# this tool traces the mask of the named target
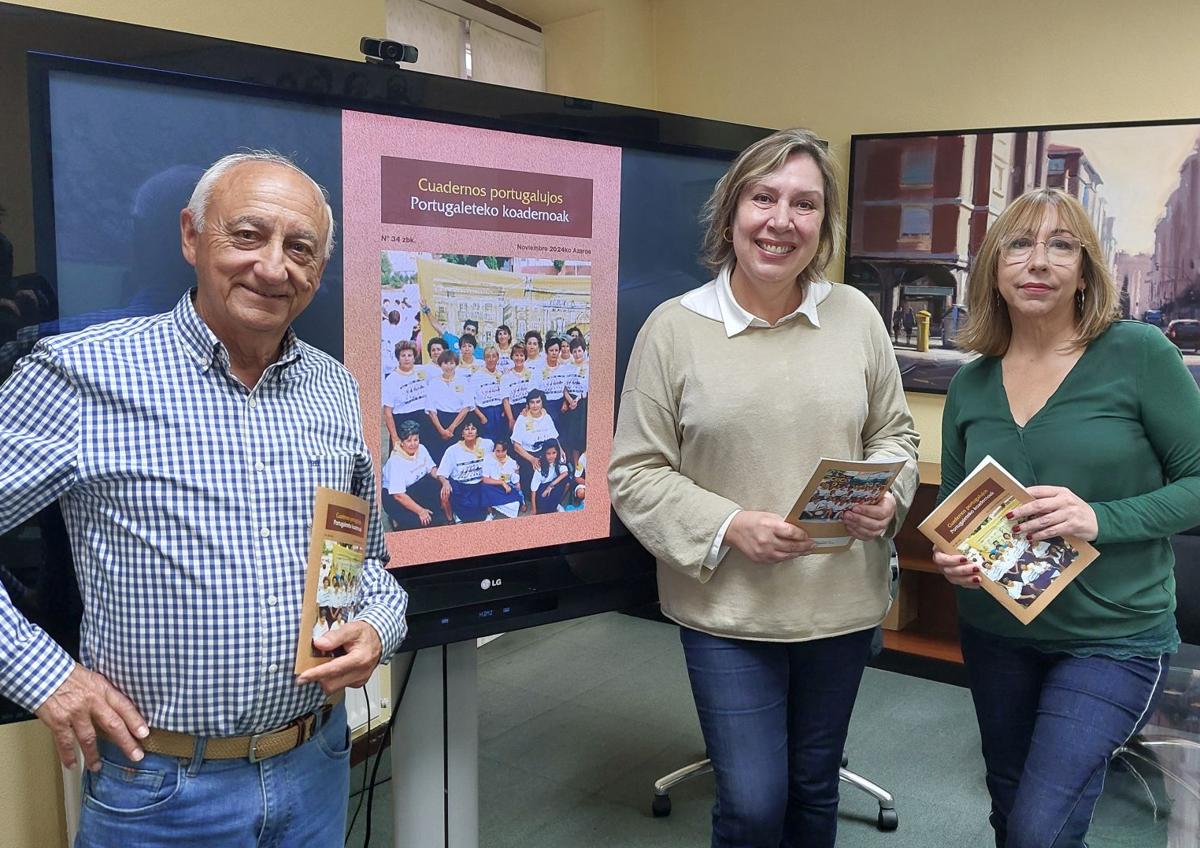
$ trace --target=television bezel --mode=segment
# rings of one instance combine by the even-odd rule
[[[8,16],[45,21],[39,32],[100,29],[89,51],[72,50],[68,56],[52,43],[27,45],[31,167],[34,184],[36,267],[54,283],[53,171],[49,139],[49,79],[56,70],[725,161],[771,130],[502,86],[0,3],[0,27]],[[410,593],[410,635],[405,647],[431,646],[615,609],[631,608],[655,602],[654,560],[627,534],[614,513],[608,538],[414,566],[395,566],[390,571]],[[278,85],[280,79],[326,85],[328,91],[300,91]],[[509,578],[509,588],[498,591],[508,575],[535,575],[534,585],[515,591],[529,580]],[[331,93],[357,86],[354,96]]]

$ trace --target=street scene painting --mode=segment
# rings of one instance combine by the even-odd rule
[[[1179,347],[1192,374],[1200,379],[1200,119],[1166,123],[1072,126],[957,132],[852,136],[850,219],[844,280],[870,296],[889,327],[906,390],[945,393],[955,372],[970,357],[954,344],[968,318],[966,290],[969,273],[988,227],[1013,200],[1033,188],[1059,188],[1075,196],[1089,213],[1120,295],[1120,317],[1154,324]],[[928,338],[921,333],[923,319],[928,319]]]

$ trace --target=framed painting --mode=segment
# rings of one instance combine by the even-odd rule
[[[1090,215],[1120,295],[1120,317],[1155,324],[1180,348],[1191,373],[1200,378],[1200,118],[1183,120],[862,135],[852,136],[845,280],[871,297],[891,332],[906,391],[945,393],[956,370],[972,356],[956,347],[956,336],[968,320],[967,299],[968,276],[987,229],[1010,202],[1031,189],[1057,187],[1075,196]],[[930,315],[929,345],[919,344],[921,311]]]

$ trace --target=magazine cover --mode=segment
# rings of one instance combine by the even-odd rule
[[[1036,542],[1029,542],[1023,533],[1013,533],[1014,521],[1005,518],[1013,509],[1033,499],[1022,485],[989,456],[918,526],[921,532],[946,553],[965,556],[981,569],[981,587],[1024,624],[1036,618],[1062,589],[1100,554],[1089,542],[1071,536],[1056,537]]]
[[[857,504],[874,504],[879,502],[905,464],[904,459],[892,459],[856,461],[822,458],[796,503],[787,515],[786,520],[804,529],[816,544],[819,553],[829,553],[848,549],[855,540],[849,533],[840,516],[848,509]]]
[[[301,618],[295,667],[297,674],[326,662],[336,654],[317,651],[313,645],[314,639],[351,621],[363,564],[369,505],[361,499],[333,489],[318,487],[316,493],[303,606]]]

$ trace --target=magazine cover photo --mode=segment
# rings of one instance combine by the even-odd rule
[[[388,251],[381,251],[381,345],[382,457],[381,501],[391,531],[500,520],[583,509],[586,501],[591,299],[591,264],[580,260]]]
[[[1100,555],[1087,541],[1069,536],[1031,542],[1026,534],[1015,530],[1016,520],[1008,517],[1019,507],[1033,499],[1024,487],[988,456],[919,526],[920,531],[944,552],[964,556],[981,570],[983,588],[1022,623],[1029,624],[1088,565]]]

